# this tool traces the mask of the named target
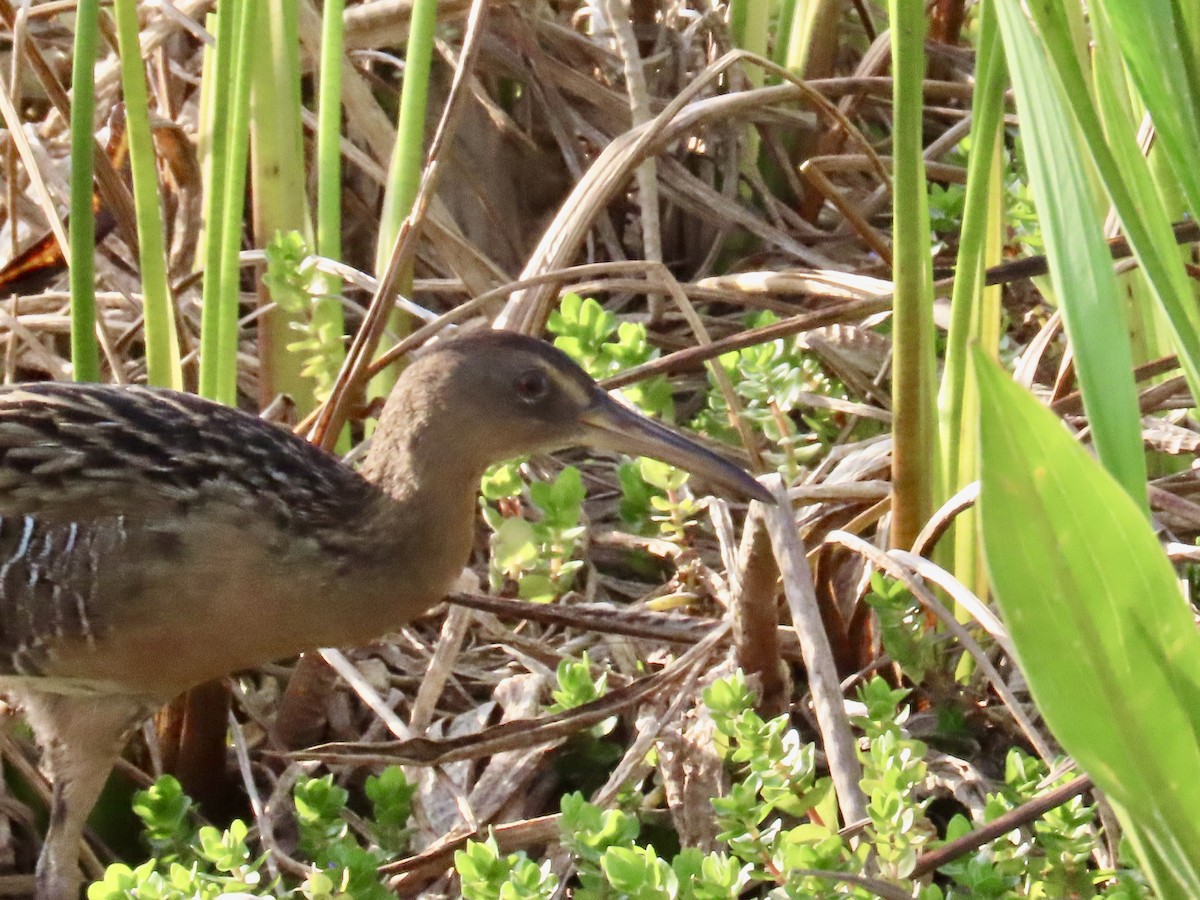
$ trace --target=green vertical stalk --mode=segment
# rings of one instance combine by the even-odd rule
[[[240,272],[238,258],[241,246],[249,138],[250,40],[256,4],[250,0],[242,0],[238,8],[231,94],[230,140],[227,159],[228,171],[224,184],[225,192],[220,237],[222,243],[220,277],[222,297],[218,352],[221,363],[218,370],[217,399],[229,405],[236,405],[238,325]]]
[[[399,112],[397,143],[390,163],[388,184],[381,215],[380,234],[375,263],[376,273],[381,274],[387,266],[392,247],[401,225],[410,211],[419,186],[424,156],[425,125],[436,20],[436,0],[415,0],[407,46]]]
[[[780,3],[776,27],[776,39],[772,48],[771,59],[780,66],[786,66],[794,51],[792,38],[795,33],[795,29],[804,27],[797,25],[797,20],[804,12],[797,7],[808,5],[802,0],[784,0]]]
[[[730,22],[733,41],[737,47],[764,57],[768,56],[769,18],[769,4],[758,0],[730,0]],[[765,77],[762,69],[758,66],[748,66],[745,74],[754,86],[762,86]]]
[[[326,0],[323,11],[321,54],[319,66],[317,146],[317,228],[316,247],[318,254],[334,260],[341,260],[341,111],[342,71],[344,51],[344,0]]]
[[[830,0],[793,0],[786,12],[786,20],[782,18],[775,54],[776,61],[801,77],[804,75],[817,26],[822,17],[836,14],[837,8]]]
[[[425,125],[436,20],[436,0],[415,0],[412,13],[398,119],[397,141],[390,165],[388,183],[383,205],[375,263],[376,274],[381,277],[386,270],[396,238],[403,222],[410,212],[419,186],[424,158]],[[386,372],[374,378],[369,389],[370,396],[381,396],[387,393],[395,379],[394,373]],[[407,318],[394,312],[391,320],[394,330],[401,333],[407,330]],[[404,293],[411,290],[411,270],[400,279],[399,290]]]
[[[100,377],[99,350],[96,333],[95,266],[95,221],[93,208],[94,96],[94,66],[97,48],[99,5],[98,0],[78,0],[72,81],[73,91],[70,122],[71,140],[70,216],[69,230],[72,370],[75,381],[98,381]]]
[[[136,0],[115,0],[114,9],[117,26],[134,198],[136,208],[143,298],[144,331],[148,380],[150,384],[177,389],[182,388],[179,344],[169,283],[156,162],[149,120],[149,107],[146,80],[142,61]]]
[[[219,297],[220,308],[216,346],[217,361],[216,368],[215,399],[229,405],[236,405],[239,280],[238,257],[241,245],[248,144],[250,70],[250,36],[256,4],[250,0],[241,0],[233,7],[236,11],[229,97],[229,131],[222,185],[224,194],[217,237]]]
[[[893,255],[894,308],[892,387],[894,425],[892,526],[889,540],[894,547],[910,547],[933,510],[937,483],[938,455],[934,379],[935,366],[930,233],[922,142],[925,16],[923,0],[889,0],[893,78]]]
[[[977,424],[964,415],[963,407],[969,387],[967,350],[971,342],[979,339],[984,328],[983,309],[985,274],[993,259],[997,210],[1003,198],[993,190],[1000,160],[999,145],[1004,107],[1005,71],[994,7],[987,3],[982,12],[977,53],[976,84],[972,107],[971,149],[968,164],[964,209],[951,304],[951,321],[947,339],[946,364],[939,399],[942,453],[948,477],[944,493],[949,496],[974,478],[955,477],[970,454],[958,455],[965,435],[977,432]],[[983,351],[994,358],[996,347],[985,345]]]
[[[317,223],[316,248],[318,255],[339,261],[342,255],[341,238],[341,100],[344,53],[344,0],[326,0],[323,10],[321,53],[319,69],[317,144]],[[329,360],[330,365],[339,369],[344,358],[341,340],[345,328],[342,308],[338,298],[342,285],[336,277],[324,276],[321,281],[321,296],[317,299],[313,313],[313,327],[321,345],[340,348],[337,357]],[[335,448],[340,453],[350,450],[350,434],[344,426]]]
[[[768,55],[769,24],[768,19],[768,4],[757,0],[732,0],[730,7],[730,23],[734,45],[764,58]],[[742,164],[747,171],[758,167],[760,154],[761,138],[757,128],[748,124],[744,129],[745,147]],[[765,72],[757,65],[744,66],[744,73],[753,87],[761,87],[765,81]]]
[[[201,92],[202,126],[199,144],[208,151],[202,156],[205,194],[199,251],[203,254],[204,279],[202,293],[199,394],[210,399],[218,399],[219,370],[222,360],[219,351],[222,293],[220,223],[224,220],[225,182],[228,173],[229,119],[237,7],[238,0],[221,0],[209,22],[210,30],[215,36],[214,46],[206,53]]]
[[[280,233],[297,232],[306,235],[305,246],[310,246],[311,229],[306,210],[306,179],[301,118],[301,81],[296,0],[259,0],[255,5],[255,31],[260,49],[252,58],[251,122],[252,152],[251,161],[254,246],[265,247]],[[314,408],[314,382],[303,374],[305,357],[289,349],[297,337],[297,323],[307,328],[310,310],[276,307],[259,318],[260,398],[264,403],[281,392],[293,397],[301,416]]]
[[[985,288],[986,268],[1000,261],[1003,220],[1003,197],[1001,144],[1004,107],[1005,69],[994,5],[983,5],[977,48],[976,85],[972,107],[971,149],[968,164],[964,211],[956,267],[944,374],[939,395],[939,421],[945,482],[941,495],[948,497],[978,478],[978,390],[968,375],[968,348],[973,341],[990,357],[995,358],[998,348],[1000,287]],[[988,590],[975,523],[975,510],[967,510],[955,521],[953,570],[957,578],[982,598]]]

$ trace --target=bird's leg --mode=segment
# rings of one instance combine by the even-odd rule
[[[45,764],[54,783],[49,826],[36,871],[37,900],[77,900],[82,879],[78,863],[80,843],[86,822],[130,731],[146,714],[146,706],[130,698],[95,695],[61,695],[30,692],[21,698],[28,720],[43,748]]]

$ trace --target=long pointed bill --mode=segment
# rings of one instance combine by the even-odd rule
[[[598,448],[654,458],[681,468],[739,497],[774,503],[774,498],[770,492],[740,467],[707,449],[695,441],[664,425],[622,405],[602,392],[598,392],[596,400],[579,419],[584,427],[584,441]]]

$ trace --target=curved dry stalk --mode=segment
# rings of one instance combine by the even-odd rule
[[[658,374],[699,368],[704,362],[728,352],[822,328],[834,324],[858,321],[891,309],[891,299],[889,295],[883,298],[853,301],[841,306],[798,315],[758,328],[748,329],[730,337],[716,340],[706,346],[693,347],[668,354],[605,379],[601,384],[608,389],[623,386]]]
[[[633,126],[638,126],[651,121],[650,105],[643,66],[629,13],[628,0],[605,0],[608,16],[613,28],[614,41],[621,56]],[[655,157],[649,156],[637,167],[638,198],[641,214],[643,253],[648,261],[661,264],[663,260],[657,169]],[[656,324],[662,315],[663,307],[661,294],[650,294],[647,298],[651,323]]]
[[[792,509],[778,475],[763,478],[763,482],[776,496],[776,506],[764,510],[767,526],[783,583],[784,593],[801,645],[809,678],[810,691],[840,809],[845,824],[867,818],[866,801],[861,788],[862,768],[857,756],[855,741],[846,711],[839,678],[813,586],[812,574],[793,519]]]
[[[923,558],[931,555],[934,547],[960,514],[977,503],[980,492],[980,481],[974,481],[965,486],[945,502],[933,515],[918,534],[913,544],[913,553]]]
[[[694,97],[722,72],[745,56],[735,50],[710,66],[650,123],[634,128],[613,140],[599,155],[582,177],[545,232],[541,242],[531,255],[522,275],[529,276],[550,268],[561,268],[574,257],[594,219],[627,183],[631,173],[645,157],[659,152],[677,138],[704,122],[748,114],[769,103],[799,99],[803,93],[790,84],[693,101]],[[536,331],[547,316],[555,295],[552,285],[511,297],[497,325],[529,333]],[[789,239],[787,249],[799,258],[821,267],[831,266],[820,255]]]

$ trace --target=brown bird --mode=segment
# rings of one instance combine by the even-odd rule
[[[540,340],[494,330],[440,343],[405,369],[386,404],[361,475],[294,435],[253,416],[188,394],[141,387],[40,383],[0,388],[0,685],[24,707],[55,784],[50,824],[36,872],[41,900],[77,900],[79,888],[78,850],[85,821],[132,727],[174,695],[204,681],[319,646],[360,645],[401,626],[440,601],[469,558],[479,479],[487,466],[515,456],[578,444],[650,456],[679,465],[738,495],[770,502],[771,495],[746,473],[693,441],[615,402],[567,356]]]

